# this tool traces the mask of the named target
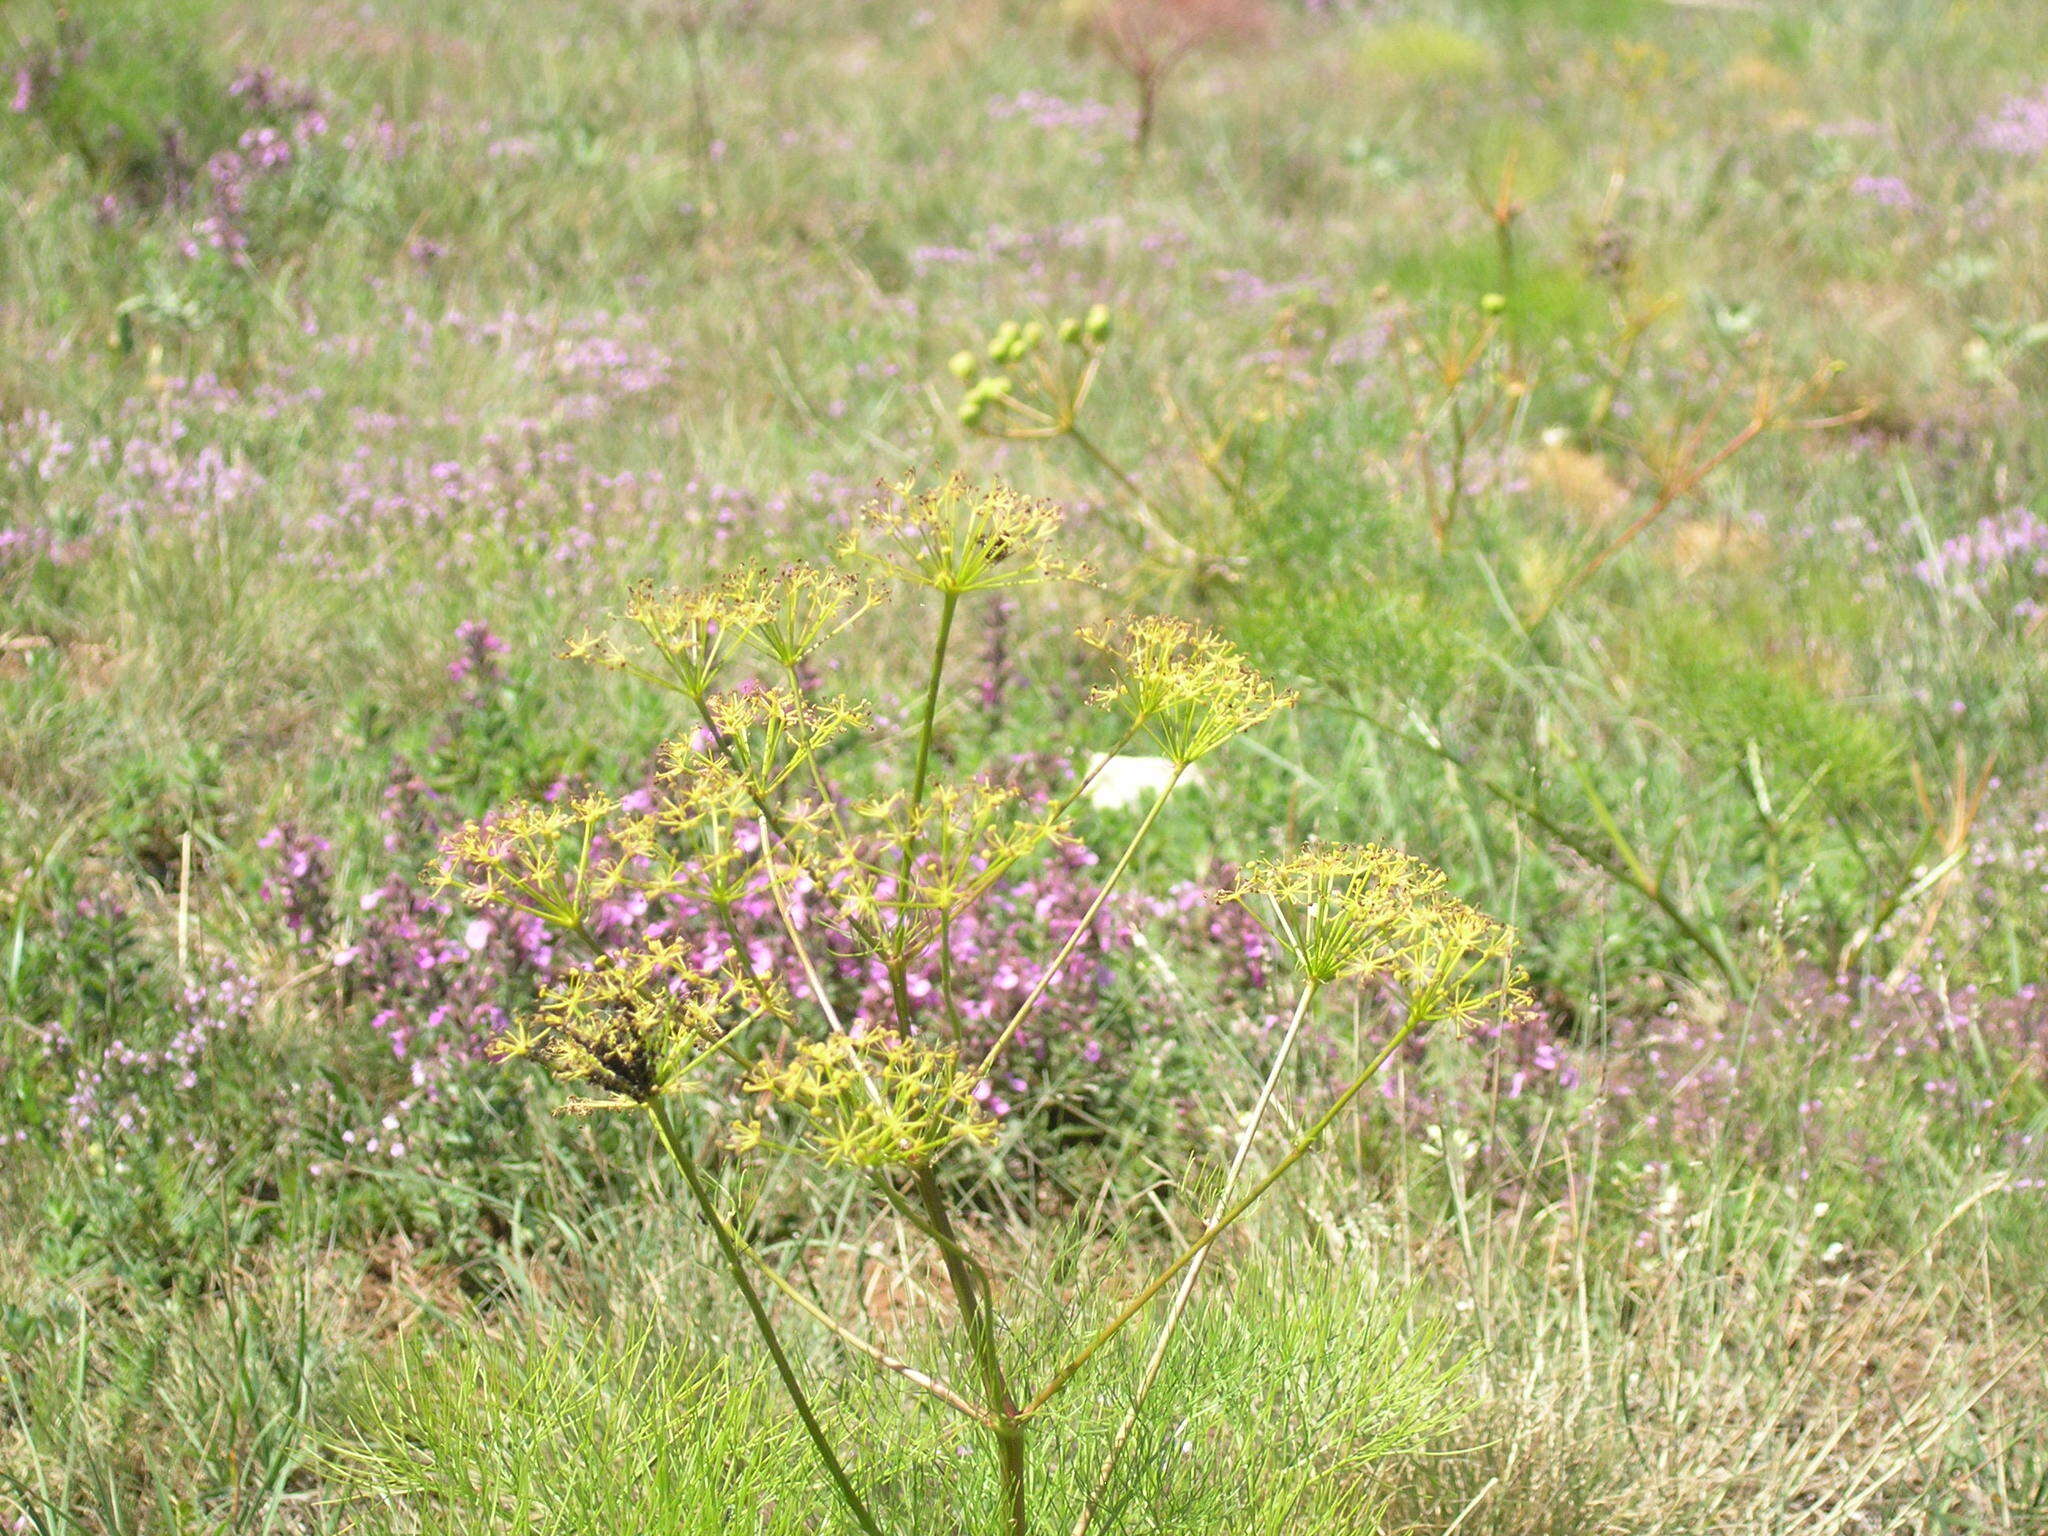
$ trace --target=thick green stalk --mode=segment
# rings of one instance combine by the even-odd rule
[[[684,1148],[659,1104],[649,1104],[646,1109],[666,1150],[681,1173],[705,1221],[710,1226],[785,1389],[834,1486],[859,1526],[869,1536],[881,1536],[881,1530],[839,1461],[813,1411],[750,1276],[738,1240],[718,1212],[695,1160]]]
[[[913,805],[921,805],[925,792],[938,700],[950,635],[959,601],[959,593],[950,590],[943,593],[939,625],[925,699],[915,766],[912,799]]]
[[[1073,1536],[1086,1536],[1162,1366],[1210,1251],[1205,1247],[1187,1266],[1127,1411],[1119,1426],[1074,1529]],[[1241,1133],[1224,1181],[1207,1219],[1212,1228],[1228,1209],[1245,1165],[1319,986],[1312,980],[1305,985],[1258,1096]]]
[[[1003,1506],[1010,1536],[1028,1536],[1027,1434],[1002,1366],[994,1328],[991,1296],[954,1228],[940,1188],[929,1166],[916,1170],[917,1190],[961,1310],[963,1331],[981,1376],[992,1433],[996,1445]]]

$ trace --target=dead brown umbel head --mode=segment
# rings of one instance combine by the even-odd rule
[[[1083,31],[1132,83],[1138,107],[1134,143],[1141,160],[1147,152],[1166,83],[1181,64],[1199,49],[1248,45],[1264,39],[1270,19],[1266,0],[1091,0],[1084,12]]]

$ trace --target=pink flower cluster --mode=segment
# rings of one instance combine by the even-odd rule
[[[997,96],[987,103],[987,116],[994,121],[1023,120],[1044,131],[1084,131],[1098,129],[1124,121],[1129,132],[1128,114],[1098,100],[1090,99],[1072,101],[1038,90],[1026,89],[1013,96]]]
[[[2048,579],[2048,525],[2029,509],[2017,508],[1995,517],[1983,517],[1972,529],[1945,540],[1933,554],[1914,564],[1913,573],[1927,585],[1985,594],[2000,582],[2019,590],[2011,605],[2012,616],[2028,621],[2044,612],[2037,584]]]
[[[906,991],[918,1027],[947,1035],[971,1058],[987,1050],[1026,999],[1043,986],[1044,997],[978,1093],[992,1113],[1002,1117],[1113,1089],[1132,1051],[1177,1020],[1169,999],[1150,995],[1144,1008],[1120,1006],[1127,980],[1120,962],[1147,928],[1157,928],[1171,953],[1205,956],[1224,999],[1264,1012],[1268,940],[1239,909],[1212,907],[1203,889],[1187,883],[1160,900],[1123,895],[1097,906],[1096,854],[1070,843],[1021,874],[1003,880],[975,910],[951,924],[945,954],[930,953],[909,972]],[[389,1112],[396,1124],[350,1142],[357,1153],[406,1144],[405,1117],[439,1100],[455,1078],[483,1059],[484,1048],[540,983],[584,957],[538,920],[511,911],[470,913],[405,874],[395,874],[346,910],[332,888],[325,841],[282,826],[263,839],[277,861],[263,894],[296,939],[329,934],[349,1005],[402,1071]],[[776,975],[799,999],[813,996],[808,975],[763,876],[722,916],[700,900],[633,896],[602,904],[589,926],[607,949],[682,935],[707,969],[736,952],[759,973]],[[892,986],[880,963],[857,952],[829,891],[802,881],[788,899],[791,920],[838,1016],[856,1031],[897,1021]],[[401,769],[386,792],[386,849],[418,858],[457,817],[427,785]],[[1085,920],[1088,928],[1065,965],[1050,974],[1053,958]]]
[[[2009,95],[1996,111],[1980,116],[1970,140],[1979,147],[2015,157],[2037,157],[2048,153],[2048,86],[2033,93]]]
[[[264,116],[281,118],[283,122],[262,121],[242,131],[232,149],[222,149],[208,158],[198,180],[206,208],[179,244],[188,259],[196,259],[208,248],[246,266],[249,240],[245,219],[255,184],[284,175],[306,151],[329,131],[329,122],[312,91],[282,84],[267,70],[244,73],[229,88],[230,93]]]
[[[143,1049],[118,1036],[95,1052],[81,1054],[76,1041],[59,1025],[46,1026],[39,1041],[46,1058],[70,1058],[72,1081],[66,1100],[62,1135],[67,1144],[96,1143],[113,1153],[118,1168],[123,1152],[150,1134],[160,1098],[188,1096],[200,1088],[206,1059],[222,1038],[246,1029],[259,1001],[255,983],[230,961],[222,960],[207,980],[186,984],[175,1001],[175,1028],[161,1046]],[[184,1139],[193,1150],[206,1150],[189,1128]]]

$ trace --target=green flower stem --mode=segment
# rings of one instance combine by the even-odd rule
[[[1170,778],[1146,813],[1135,833],[1088,908],[1054,959],[990,1047],[976,1070],[977,1078],[986,1077],[1002,1051],[1034,1009],[1082,941],[1185,773],[1186,765],[1177,763]]]
[[[1187,543],[1168,529],[1151,501],[1131,476],[1074,423],[1069,422],[1064,432],[1085,454],[1114,479],[1133,500],[1143,525],[1184,555],[1191,555],[1195,552]]]
[[[735,1245],[783,1295],[850,1348],[885,1369],[899,1375],[953,1409],[978,1422],[993,1427],[990,1416],[941,1379],[894,1356],[876,1344],[847,1328],[779,1271],[761,1252],[734,1232]]]
[[[1116,1466],[1135,1429],[1142,1407],[1155,1383],[1208,1256],[1205,1246],[1188,1264],[1131,1401],[1118,1428],[1073,1531],[1073,1536],[1086,1536],[1111,1481]],[[1320,986],[1311,979],[1304,986],[1260,1092],[1241,1133],[1222,1187],[1207,1220],[1213,1227],[1227,1211],[1305,1019]]]
[[[1072,789],[1052,809],[1046,820],[1054,822],[1062,821],[1066,814],[1088,791],[1105,768],[1135,740],[1143,727],[1135,723],[1128,726],[1107,751],[1098,755],[1095,763],[1074,785]]]
[[[681,1173],[705,1221],[711,1227],[734,1280],[740,1290],[787,1393],[836,1490],[866,1536],[881,1536],[880,1528],[839,1461],[813,1411],[748,1272],[737,1235],[730,1230],[718,1212],[696,1162],[684,1148],[661,1105],[649,1104],[646,1109],[666,1150]]]
[[[924,705],[914,773],[912,805],[921,805],[926,786],[937,707],[946,655],[960,594],[947,589],[942,595],[941,613]]]
[[[1323,1135],[1405,1041],[1426,1021],[1426,1009],[1412,1005],[1407,1020],[1382,1050],[1295,1143],[1288,1153],[1245,1195],[1206,1228],[1199,1238],[1117,1313],[1078,1354],[1057,1370],[1046,1386],[1024,1406],[1019,1417],[1029,1419],[1061,1392],[1098,1352],[1154,1299],[1165,1286],[1258,1202],[1297,1163],[1319,1142]]]
[[[1027,1536],[1029,1527],[1026,1432],[1000,1360],[986,1273],[970,1258],[954,1227],[941,1190],[928,1164],[915,1169],[917,1190],[961,1310],[963,1332],[980,1371],[998,1457],[1002,1502],[1011,1536]]]
[[[833,794],[823,775],[817,752],[806,754],[806,768],[820,803],[830,814],[835,828],[843,840],[849,836],[837,797]],[[792,694],[800,700],[807,692],[798,666],[792,662],[785,669]],[[735,928],[728,926],[728,932],[736,932]]]

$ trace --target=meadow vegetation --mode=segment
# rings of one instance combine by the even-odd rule
[[[2048,807],[2048,523],[2035,513],[2048,363],[2048,12],[1965,0],[965,0],[20,1],[0,16],[0,482],[0,1531],[56,1536],[253,1532],[1376,1532],[1444,1536],[1994,1536],[2048,1529]]]

